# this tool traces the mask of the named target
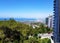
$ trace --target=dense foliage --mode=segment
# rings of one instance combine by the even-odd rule
[[[15,21],[14,19],[9,19],[11,20],[6,20],[0,21],[0,43],[11,43],[9,42],[14,43],[49,43],[51,41],[48,39],[41,39],[37,37],[37,34],[41,33],[45,33],[52,32],[52,30],[47,27],[43,26],[45,25],[41,23],[38,28],[37,26],[34,30],[33,27],[23,23]],[[29,39],[29,36],[33,36],[31,37]]]

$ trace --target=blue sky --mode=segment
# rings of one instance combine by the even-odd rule
[[[18,17],[23,18],[21,17],[26,18],[44,18],[50,15],[48,14],[51,14],[52,16],[53,12],[53,0],[0,0],[0,17],[16,17],[20,18]]]

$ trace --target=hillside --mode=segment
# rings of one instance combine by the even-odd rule
[[[35,40],[34,41],[34,43],[35,43],[36,40],[37,42],[38,38],[37,40],[38,37],[36,36],[40,33],[42,33],[53,32],[47,27],[45,27],[41,22],[41,25],[39,25],[39,29],[37,26],[34,30],[33,27],[23,23],[15,21],[14,19],[9,19],[11,20],[6,20],[0,21],[0,39],[1,43],[16,42],[19,43],[25,43],[26,39],[27,40],[33,40],[29,38],[29,36],[33,36],[33,37],[37,39]],[[34,24],[35,24],[35,23],[34,22]],[[38,41],[38,42],[39,42],[40,41]],[[29,43],[30,43],[30,42],[29,41]],[[32,42],[33,42],[33,41],[32,41]]]

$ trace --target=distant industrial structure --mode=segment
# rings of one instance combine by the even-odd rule
[[[53,16],[49,16],[45,19],[45,23],[49,28],[53,28],[53,22],[54,16],[52,15]]]

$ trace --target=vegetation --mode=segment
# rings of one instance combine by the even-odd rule
[[[50,43],[50,40],[48,39],[41,39],[36,36],[40,33],[45,33],[52,32],[52,30],[47,27],[43,26],[45,25],[41,23],[42,24],[38,26],[40,27],[36,27],[34,30],[33,27],[23,23],[15,21],[14,19],[12,19],[8,20],[0,21],[0,43]],[[29,36],[33,36],[31,37],[29,39]]]

